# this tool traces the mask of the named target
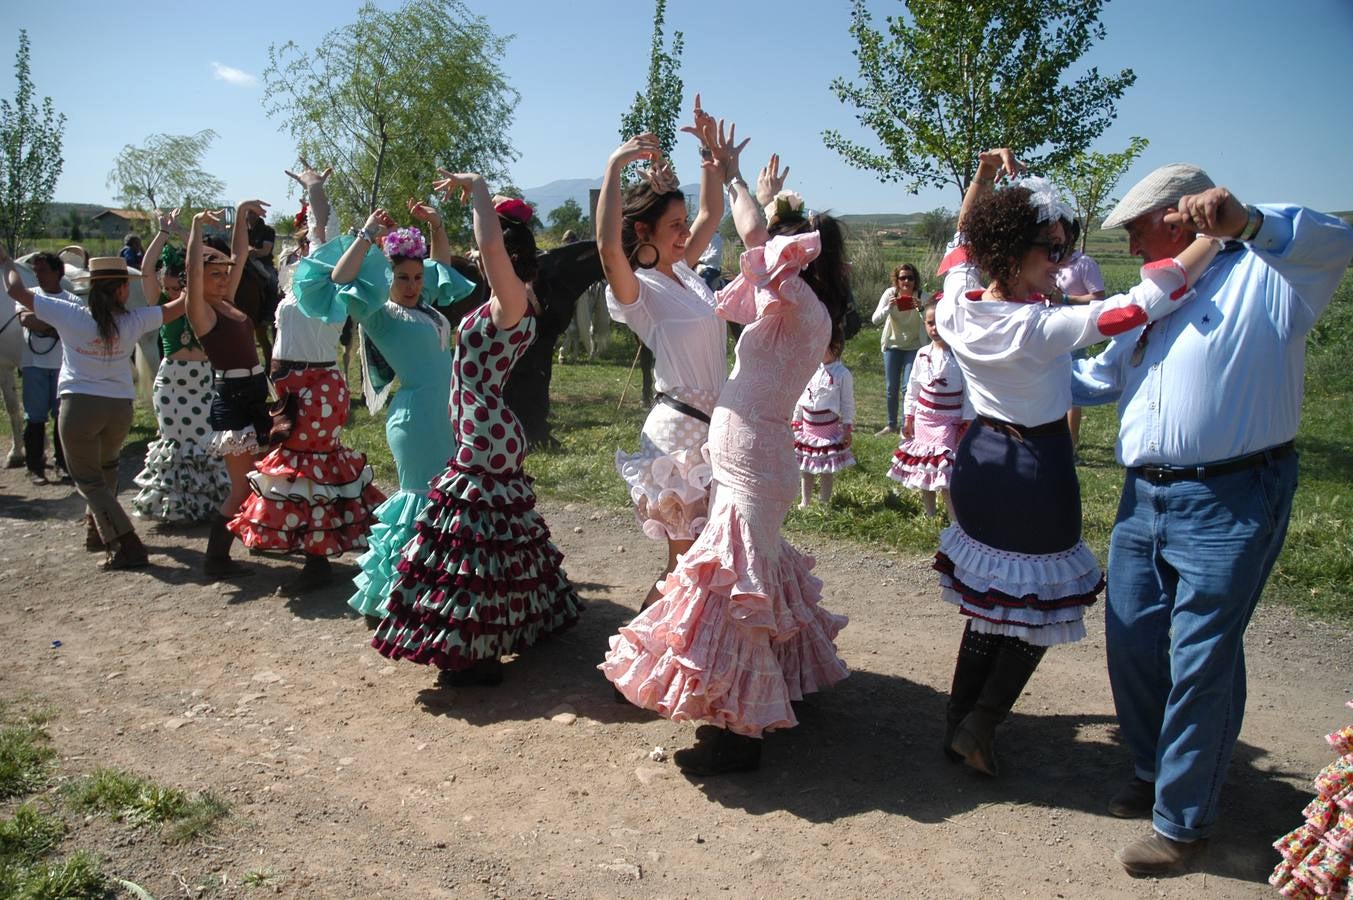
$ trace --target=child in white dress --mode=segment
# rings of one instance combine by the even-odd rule
[[[805,388],[796,405],[792,422],[795,451],[801,473],[801,496],[800,509],[807,509],[811,502],[817,477],[821,477],[819,498],[824,505],[830,502],[835,474],[856,463],[851,450],[855,406],[852,374],[842,361],[843,341],[834,338],[819,366]]]

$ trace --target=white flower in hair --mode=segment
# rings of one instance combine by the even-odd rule
[[[777,218],[782,219],[792,215],[797,216],[804,216],[804,201],[801,195],[791,190],[782,190],[775,195],[772,201],[765,206],[764,211],[767,222],[774,222]]]
[[[1030,205],[1039,212],[1039,222],[1054,222],[1061,218],[1072,222],[1077,217],[1071,207],[1061,198],[1052,182],[1045,178],[1037,176],[1023,178],[1017,185],[1031,190]]]

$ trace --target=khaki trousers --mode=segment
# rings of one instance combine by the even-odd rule
[[[118,456],[133,421],[133,401],[88,395],[71,394],[60,397],[59,431],[65,450],[67,467],[77,490],[86,502],[100,536],[106,544],[111,544],[134,529],[132,523],[116,499],[118,488]]]

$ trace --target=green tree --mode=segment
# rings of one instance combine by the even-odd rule
[[[329,32],[313,48],[303,49],[293,42],[269,46],[269,64],[264,73],[266,112],[282,118],[304,160],[335,167],[327,192],[341,222],[360,222],[375,207],[384,207],[399,215],[407,198],[428,198],[438,165],[457,172],[476,171],[491,181],[503,179],[506,167],[516,156],[508,136],[519,95],[509,84],[501,67],[510,38],[496,36],[483,17],[473,14],[461,0],[410,1],[391,11],[364,2],[354,22]],[[457,204],[442,213],[451,231],[464,233],[469,214]]]
[[[1076,154],[1067,162],[1049,167],[1048,174],[1069,196],[1084,227],[1081,236],[1081,251],[1085,250],[1089,231],[1107,213],[1114,200],[1109,196],[1117,183],[1149,144],[1146,138],[1133,137],[1128,147],[1122,152],[1105,154],[1087,151]]]
[[[1010,147],[1036,171],[1066,161],[1089,145],[1115,117],[1115,104],[1137,77],[1130,68],[1106,77],[1092,66],[1070,80],[1066,74],[1106,33],[1099,19],[1105,0],[901,0],[907,14],[887,18],[885,32],[875,30],[866,0],[853,0],[851,32],[857,43],[858,80],[833,79],[832,88],[842,102],[855,108],[858,120],[874,132],[883,150],[871,149],[828,129],[823,140],[855,167],[875,172],[883,181],[902,181],[912,194],[924,187],[954,186],[961,198],[975,171],[978,152],[993,147]]]
[[[118,202],[127,208],[142,210],[169,209],[180,207],[187,209],[199,208],[219,202],[225,186],[221,180],[201,168],[202,158],[218,135],[211,128],[189,135],[151,134],[141,147],[126,144],[114,161],[114,166],[107,178],[107,186],[115,191]]]
[[[941,207],[929,211],[923,214],[917,226],[917,232],[925,241],[928,248],[932,250],[937,250],[944,247],[953,236],[956,228],[957,215],[945,207]]]
[[[83,238],[83,233],[81,221],[81,217],[77,209],[73,208],[68,211],[67,217],[68,235],[70,241],[74,243],[80,242]]]
[[[678,121],[681,113],[684,84],[680,75],[681,59],[684,48],[684,34],[680,31],[674,31],[670,49],[666,45],[664,33],[666,0],[656,0],[650,56],[650,64],[644,92],[636,92],[632,107],[621,117],[620,136],[622,141],[645,132],[651,132],[657,136],[663,154],[670,159],[678,132]],[[636,166],[632,165],[626,171],[626,182],[633,179]]]
[[[0,100],[0,239],[12,253],[19,253],[20,239],[31,235],[43,219],[46,206],[50,202],[63,167],[62,142],[66,116],[56,112],[50,97],[44,97],[39,105],[35,100],[35,91],[30,72],[30,43],[26,30],[20,28],[18,50],[15,60],[16,90],[13,101]]]
[[[568,230],[573,230],[582,238],[591,234],[591,222],[575,199],[569,198],[564,201],[562,205],[549,212],[546,218],[550,224],[551,230],[557,234],[561,235]]]

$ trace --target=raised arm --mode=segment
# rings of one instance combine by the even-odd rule
[[[0,275],[4,280],[6,291],[11,298],[29,310],[33,308],[33,294],[23,285],[21,277],[14,266],[13,261],[4,245],[0,243]]]
[[[181,210],[177,208],[167,214],[159,210],[155,213],[159,228],[146,249],[143,257],[140,277],[143,295],[149,305],[155,305],[152,298],[158,297],[161,288],[156,272],[155,263],[171,236],[178,232],[177,220]]]
[[[216,314],[207,301],[204,291],[203,233],[207,224],[219,224],[223,219],[225,210],[203,210],[193,217],[189,232],[186,265],[188,280],[186,295],[186,313],[194,333],[200,337],[210,332],[216,323]],[[232,269],[238,268],[243,264],[238,260]]]
[[[248,234],[248,217],[251,212],[261,218],[266,216],[267,204],[260,200],[250,200],[241,202],[236,210],[232,238],[232,256],[236,262],[231,268],[226,296],[233,300],[243,277],[244,269],[250,257],[250,248]]]
[[[331,280],[336,284],[348,284],[356,278],[361,268],[362,261],[371,247],[386,233],[397,226],[391,216],[383,209],[377,209],[371,213],[360,232],[344,253],[330,275]]]
[[[772,166],[768,165],[758,177],[758,196],[753,196],[747,184],[736,169],[729,180],[729,193],[732,206],[732,215],[736,229],[746,248],[762,247],[768,239],[767,225],[761,203],[758,198],[760,194],[766,191],[778,180],[777,192],[783,185],[784,177],[771,175]],[[777,169],[779,155],[771,155]],[[775,192],[770,192],[771,200]]]
[[[699,207],[686,248],[685,260],[688,266],[694,267],[704,253],[723,218],[724,208],[724,186],[739,170],[738,157],[747,140],[737,145],[735,137],[735,125],[731,126],[726,137],[723,133],[723,124],[701,108],[699,94],[695,96],[693,125],[684,127],[682,131],[695,135],[701,142],[701,187]]]
[[[997,148],[985,151],[979,154],[977,170],[965,193],[957,221],[957,230],[962,231],[969,211],[978,199],[992,192],[996,179],[1002,176],[1013,179],[1019,176],[1025,169],[1024,165],[1017,160],[1011,150],[1004,148]]]
[[[426,224],[431,239],[429,256],[432,260],[445,266],[449,266],[451,259],[451,248],[441,215],[429,204],[410,198],[407,202],[408,211],[413,218]]]
[[[517,275],[506,249],[501,226],[485,181],[480,175],[469,173],[452,173],[439,168],[440,179],[434,186],[448,202],[458,194],[461,201],[472,205],[475,240],[480,254],[480,261],[488,281],[492,297],[490,309],[494,324],[500,328],[509,329],[515,327],[525,314],[528,302],[526,285]]]
[[[621,181],[623,169],[630,163],[640,159],[656,162],[662,158],[657,137],[651,133],[644,133],[628,140],[614,151],[608,160],[597,205],[597,234],[598,250],[606,279],[617,301],[625,306],[636,302],[639,295],[639,284],[624,250],[622,240],[623,210]]]
[[[328,223],[331,213],[325,184],[333,172],[332,166],[319,173],[302,158],[300,172],[296,173],[289,170],[284,170],[286,175],[298,183],[301,187],[309,209],[309,238],[312,247],[317,247],[326,242],[328,238]]]

